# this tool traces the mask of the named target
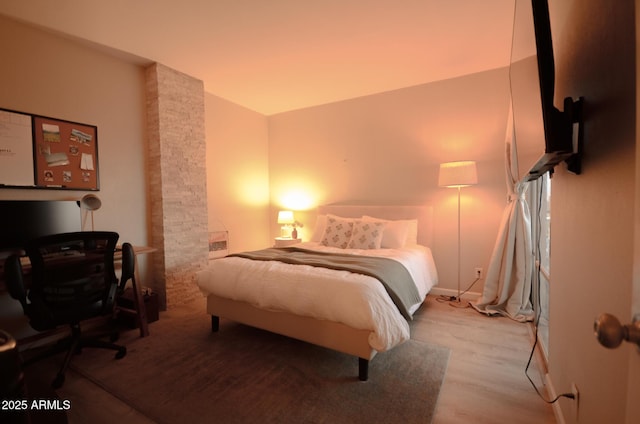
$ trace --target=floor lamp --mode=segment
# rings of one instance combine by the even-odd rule
[[[461,244],[460,217],[460,196],[461,188],[477,184],[477,174],[476,163],[473,161],[459,161],[440,164],[439,177],[439,187],[457,188],[458,192],[457,207],[458,207],[457,246],[457,297],[451,300],[455,300],[455,303],[449,303],[453,306],[464,306],[461,304],[460,271],[460,264],[461,260],[460,249]]]

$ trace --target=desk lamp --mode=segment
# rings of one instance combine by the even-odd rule
[[[85,231],[86,220],[90,211],[91,217],[91,231],[94,231],[94,227],[93,212],[101,207],[101,201],[96,195],[90,194],[86,194],[88,195],[83,196],[80,202],[81,208],[87,211],[82,222],[82,230]]]

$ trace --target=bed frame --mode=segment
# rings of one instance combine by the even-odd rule
[[[356,329],[340,323],[281,312],[261,309],[244,302],[236,301],[209,294],[207,298],[207,311],[211,316],[212,332],[219,331],[219,318],[224,318],[341,352],[358,357],[359,370],[358,377],[361,381],[367,381],[369,362],[377,353],[369,344],[369,330]],[[325,205],[318,208],[318,214],[333,214],[345,217],[357,217],[368,215],[386,219],[418,219],[418,243],[431,246],[433,208],[428,206],[373,206],[351,205]]]

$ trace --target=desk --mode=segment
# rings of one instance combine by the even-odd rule
[[[139,282],[139,277],[137,259],[137,255],[151,253],[156,251],[156,248],[145,246],[133,246],[135,263],[134,266],[134,275],[131,279],[133,294],[133,298],[134,308],[132,309],[116,304],[116,308],[119,312],[127,314],[135,315],[138,325],[140,333],[140,337],[144,337],[149,335],[147,315],[143,296]],[[121,246],[118,246],[114,255],[114,263],[121,263],[122,259],[122,251]]]
[[[133,246],[134,252],[136,256],[138,255],[152,253],[156,251],[157,251],[157,249],[153,247],[147,246]],[[121,245],[118,245],[116,251],[114,255],[114,261],[121,261],[122,257],[122,252]]]

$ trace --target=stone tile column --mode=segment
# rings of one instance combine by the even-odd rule
[[[159,250],[151,254],[153,281],[150,285],[158,292],[160,305],[163,310],[189,301],[200,295],[195,279],[196,272],[206,265],[208,256],[208,233],[206,171],[206,147],[204,115],[204,87],[201,81],[160,64],[154,64],[145,69],[147,106],[148,162],[150,222],[151,245]]]

